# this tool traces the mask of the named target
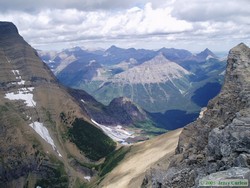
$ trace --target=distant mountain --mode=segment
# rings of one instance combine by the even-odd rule
[[[157,51],[131,48],[127,49],[120,48],[112,45],[110,48],[104,51],[102,55],[98,54],[87,55],[83,51],[75,61],[73,58],[67,66],[63,61],[54,72],[61,83],[74,88],[83,89],[92,95],[99,101],[107,105],[115,98],[120,97],[127,97],[147,111],[153,113],[162,113],[161,122],[166,119],[169,109],[171,113],[179,111],[179,114],[187,114],[179,117],[187,120],[173,127],[183,126],[185,122],[191,121],[199,112],[201,107],[219,92],[223,78],[223,72],[227,61],[218,59],[211,51],[207,49],[200,53],[194,54],[184,49],[164,48]],[[213,90],[212,94],[201,96],[200,94],[210,92],[208,91]],[[202,96],[203,102],[199,101]]]
[[[200,61],[204,61],[210,58],[218,58],[214,53],[207,48],[205,50],[197,54],[196,55],[195,57]]]
[[[123,84],[146,84],[163,83],[168,81],[172,82],[172,80],[179,79],[191,74],[191,73],[186,70],[177,64],[168,60],[161,54],[159,54],[152,59],[143,63],[139,65],[117,74],[113,76],[112,82],[117,82]]]
[[[192,53],[188,51],[183,49],[167,48],[161,48],[161,49],[157,51],[161,53],[166,57],[166,58],[172,61],[179,63],[189,59],[194,55]]]

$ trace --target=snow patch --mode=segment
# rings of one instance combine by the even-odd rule
[[[200,112],[198,119],[199,119],[203,118],[204,114],[207,109],[206,107],[203,107]]]
[[[95,120],[91,119],[92,122],[103,130],[109,137],[118,142],[124,145],[125,145],[129,144],[125,141],[127,138],[134,138],[133,133],[131,133],[127,131],[120,125],[119,125],[115,127],[108,126],[110,127],[103,125],[102,125],[96,122]]]
[[[185,93],[185,91],[181,90],[180,88],[179,91],[182,95]]]
[[[82,98],[81,101],[81,102],[86,103]]]
[[[22,80],[16,83],[19,85],[24,85],[26,83],[24,82],[26,81]]]
[[[22,76],[21,78],[19,70],[11,70],[14,75],[15,75],[17,80],[21,80],[17,82],[13,82],[12,84],[24,85],[25,84],[25,80],[22,80]]]
[[[224,76],[226,72],[225,70],[223,71],[218,75],[223,76]]]
[[[19,70],[12,70],[13,74],[16,75],[20,75],[20,74]]]
[[[56,148],[56,147],[53,140],[50,135],[48,130],[45,126],[44,127],[42,123],[35,121],[37,122],[34,122],[28,125],[35,130],[35,132],[39,134],[45,141],[51,145],[54,150],[58,153],[59,157],[63,157],[62,156]]]
[[[90,60],[89,63],[92,64],[90,63],[95,63],[97,61],[93,59],[94,60]]]
[[[16,92],[7,93],[5,94],[5,98],[9,99],[10,100],[24,100],[24,102],[28,107],[32,107],[36,106],[36,102],[33,99],[33,94],[31,93],[34,89],[34,87],[29,87],[27,88],[21,88]]]
[[[213,55],[208,55],[206,58],[206,60],[208,60],[215,57],[211,56]]]
[[[85,179],[89,182],[90,182],[91,178],[90,176],[84,176],[84,180]]]

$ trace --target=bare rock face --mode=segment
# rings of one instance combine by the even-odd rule
[[[198,187],[200,179],[211,174],[231,169],[232,167],[245,168],[250,168],[250,91],[250,49],[242,43],[230,50],[228,57],[228,61],[224,85],[220,93],[217,97],[210,101],[208,105],[203,117],[185,127],[181,134],[176,152],[169,166],[165,171],[164,177],[161,170],[158,177],[157,172],[152,173],[148,173],[143,182],[142,187]],[[247,176],[249,179],[249,172]]]

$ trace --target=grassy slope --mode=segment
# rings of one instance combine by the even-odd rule
[[[169,156],[170,157],[174,152],[178,142],[179,135],[183,129],[177,129],[179,130],[172,131],[165,134],[144,142],[136,144],[130,148],[129,154],[128,152],[125,157],[111,172],[107,174],[103,181],[100,183],[99,187],[117,188],[117,187],[121,188],[132,187],[140,187],[145,173],[148,168],[154,164],[163,157]]]

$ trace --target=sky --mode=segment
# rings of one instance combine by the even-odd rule
[[[110,46],[114,45],[125,48],[135,48],[158,49],[162,47],[172,48],[187,49],[191,51],[200,51],[206,48],[216,51],[227,51],[242,41],[249,46],[250,42],[250,0],[143,0],[34,0],[0,0],[0,21],[10,21],[14,23],[25,40],[35,48],[43,50],[59,50],[78,46],[93,49],[103,48],[106,49]]]

